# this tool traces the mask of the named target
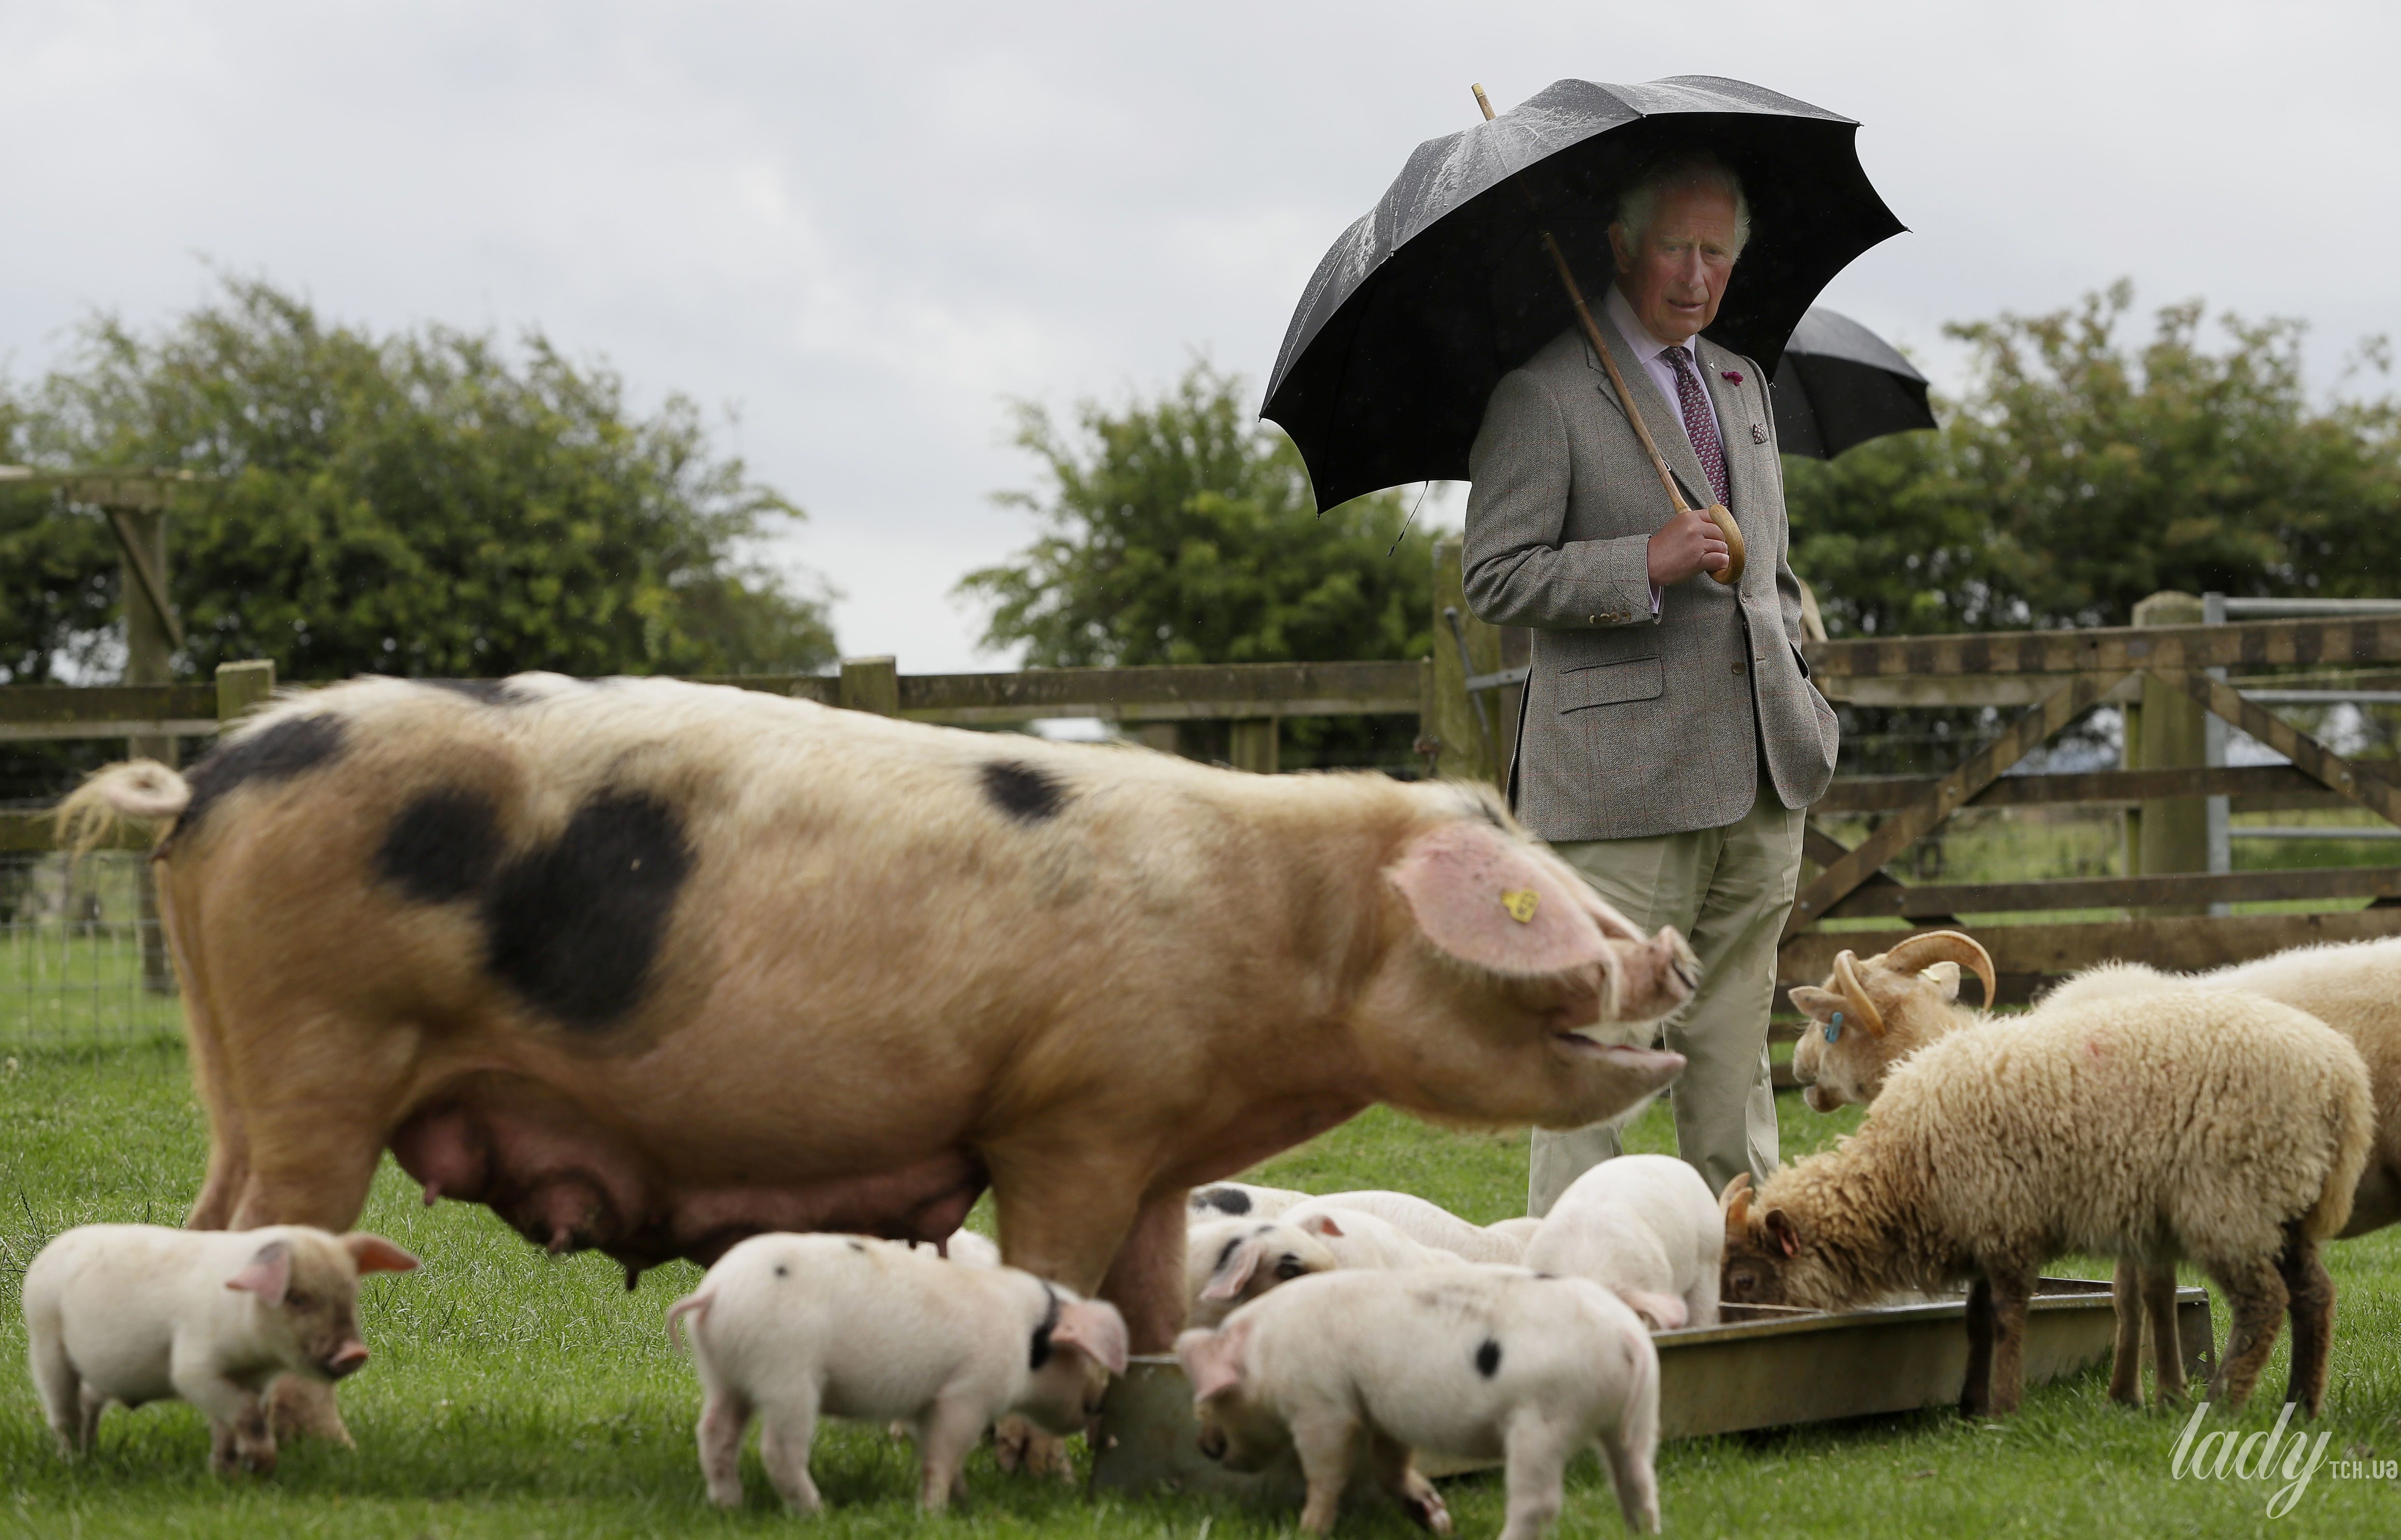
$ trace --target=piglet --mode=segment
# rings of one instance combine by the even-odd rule
[[[92,1448],[102,1410],[112,1401],[131,1408],[156,1400],[183,1398],[205,1413],[213,1429],[212,1470],[272,1472],[277,1451],[262,1393],[281,1374],[328,1382],[354,1372],[369,1359],[355,1313],[358,1279],[364,1272],[413,1271],[419,1260],[379,1236],[286,1226],[235,1231],[208,1231],[133,1225],[93,1225],[67,1231],[47,1245],[26,1271],[22,1298],[33,1378],[63,1456],[71,1458]]]
[[[1279,1222],[1320,1239],[1343,1269],[1405,1269],[1458,1263],[1465,1259],[1451,1251],[1420,1243],[1393,1223],[1374,1214],[1317,1199],[1285,1212]]]
[[[751,1417],[762,1422],[761,1453],[772,1482],[792,1508],[814,1514],[822,1505],[807,1466],[819,1415],[912,1424],[922,1465],[921,1506],[936,1512],[964,1490],[963,1461],[988,1424],[1003,1413],[1018,1413],[1059,1437],[1080,1430],[1098,1409],[1111,1374],[1124,1372],[1127,1329],[1113,1305],[1083,1299],[1020,1269],[967,1267],[901,1244],[833,1234],[765,1234],[737,1244],[711,1268],[695,1292],[669,1308],[669,1336],[690,1315],[692,1349],[706,1395],[696,1434],[710,1500],[724,1507],[742,1502],[738,1455]]]
[[[1340,1271],[1297,1280],[1239,1310],[1215,1330],[1186,1330],[1175,1349],[1193,1388],[1202,1452],[1238,1471],[1261,1470],[1289,1444],[1297,1449],[1309,1491],[1301,1526],[1314,1535],[1330,1532],[1354,1461],[1364,1453],[1377,1480],[1423,1526],[1447,1535],[1451,1522],[1437,1492],[1412,1466],[1414,1450],[1507,1462],[1508,1510],[1502,1540],[1535,1540],[1561,1509],[1566,1463],[1597,1441],[1609,1466],[1626,1526],[1642,1533],[1657,1531],[1658,1358],[1644,1326],[1616,1296],[1588,1280],[1541,1276],[1522,1269],[1460,1264],[1402,1272]]]
[[[1227,1219],[1191,1226],[1187,1234],[1187,1324],[1195,1327],[1214,1327],[1234,1310],[1286,1282],[1312,1273],[1332,1271],[1339,1264],[1333,1251],[1316,1235],[1276,1221]]]
[[[1526,1246],[1523,1263],[1531,1269],[1588,1278],[1613,1290],[1658,1330],[1717,1325],[1725,1228],[1717,1200],[1697,1170],[1681,1159],[1661,1155],[1627,1155],[1602,1162],[1585,1172],[1556,1202]]]

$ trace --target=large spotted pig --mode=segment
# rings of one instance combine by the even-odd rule
[[[841,1230],[927,1242],[949,1235],[988,1185],[1008,1261],[1123,1307],[1137,1352],[1168,1347],[1183,1313],[1185,1194],[1383,1102],[1448,1121],[1572,1127],[1622,1112],[1666,1084],[1683,1060],[1628,1044],[1690,996],[1698,969],[1673,931],[1642,938],[1480,791],[1366,775],[1255,777],[1133,750],[940,729],[723,687],[529,675],[469,689],[371,678],[285,698],[241,725],[185,776],[142,761],[100,772],[63,810],[85,832],[121,813],[171,819],[155,858],[213,1148],[193,1225],[351,1224],[385,1148],[432,1198],[481,1202],[553,1252],[598,1247],[633,1273],[673,1257],[708,1262],[757,1231]]]

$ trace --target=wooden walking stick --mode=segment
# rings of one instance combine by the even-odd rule
[[[1574,277],[1570,265],[1554,235],[1545,227],[1540,234],[1588,343],[1599,358],[1628,420],[1648,455],[1677,515],[1691,511],[1661,455]],[[1731,585],[1738,582],[1745,567],[1746,550],[1736,521],[1725,506],[1714,503],[1700,511],[1719,527],[1727,548],[1728,563],[1724,570],[1708,574],[1721,584]],[[1493,119],[1496,114],[1479,83],[1471,88],[1487,121]],[[1530,211],[1533,207],[1531,192],[1527,190]]]

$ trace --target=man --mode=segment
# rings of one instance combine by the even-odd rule
[[[1671,1094],[1680,1151],[1718,1191],[1746,1170],[1762,1181],[1777,1163],[1777,1136],[1766,1045],[1777,943],[1796,888],[1805,809],[1828,786],[1838,748],[1835,717],[1809,683],[1802,655],[1802,592],[1789,567],[1780,466],[1764,371],[1696,336],[1713,321],[1748,234],[1749,211],[1737,178],[1713,158],[1685,155],[1656,166],[1623,194],[1609,235],[1618,271],[1598,319],[1633,401],[1622,402],[1579,328],[1564,333],[1496,387],[1474,448],[1464,551],[1467,600],[1488,623],[1534,627],[1533,649],[1510,784],[1518,815],[1644,932],[1669,924],[1685,932],[1707,971],[1698,994],[1666,1027],[1667,1044],[1690,1061]],[[1614,1127],[1534,1134],[1529,1211],[1541,1216],[1581,1171],[1621,1151]],[[1711,578],[1729,565],[1722,532],[1699,512],[1675,514],[1626,414],[1640,411],[1690,508],[1730,507],[1748,548],[1748,569],[1733,587]]]

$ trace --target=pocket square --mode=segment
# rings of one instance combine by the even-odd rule
[[[1754,445],[1765,445],[1769,440],[1769,433],[1764,424],[1756,422],[1751,425],[1751,435]]]

